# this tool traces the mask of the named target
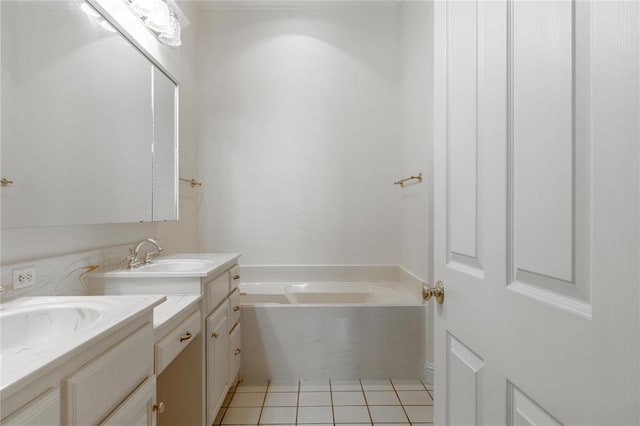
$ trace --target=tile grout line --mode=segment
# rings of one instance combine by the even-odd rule
[[[371,412],[369,406],[368,402],[364,388],[364,385],[362,384],[362,380],[359,380],[360,386],[367,409],[368,415],[369,413],[369,418],[371,422],[371,426],[372,425],[374,424]]]
[[[267,383],[267,387],[265,390],[265,394],[263,400],[262,406],[260,408],[260,412],[256,425],[259,425],[262,417],[263,412],[265,405],[268,392],[271,380],[270,382],[270,379]]]
[[[399,393],[398,395],[398,390],[396,389],[396,385],[391,380],[391,384],[395,394],[406,417],[406,418],[410,425],[414,425],[409,417],[404,405],[404,404],[400,398]]]
[[[215,422],[215,418],[214,421],[214,425],[221,425],[222,425],[224,418],[229,408],[229,406],[235,395],[235,392],[236,388],[235,386],[231,392],[232,395],[230,399],[229,400],[229,405],[226,407],[221,407],[224,408],[222,417],[220,418],[220,422],[217,424]],[[205,402],[207,402],[206,400],[205,398]]]
[[[296,407],[296,414],[295,423],[297,426],[298,422],[299,406],[300,392],[301,386],[301,382],[299,379],[297,382],[297,388]]]
[[[333,397],[332,382],[333,381],[329,380],[329,389],[331,406],[333,423],[334,426],[336,425],[335,411],[333,401]]]

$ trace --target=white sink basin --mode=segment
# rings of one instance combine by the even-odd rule
[[[147,272],[193,272],[214,267],[212,263],[205,260],[193,259],[159,259],[148,265],[140,266],[132,271]]]
[[[175,280],[189,280],[206,277],[229,266],[240,255],[232,254],[190,253],[185,253],[155,258],[150,264],[143,264],[135,268],[129,268],[123,264],[114,265],[88,274],[89,285],[107,282],[114,279],[118,279],[119,283],[140,284],[145,283],[151,285],[157,283],[151,279],[164,278],[174,280],[171,282],[178,282]]]
[[[164,296],[148,295],[108,296],[51,296],[27,297],[4,301],[0,305],[0,391],[8,395],[28,381],[31,375],[48,371],[72,358],[78,349],[90,347],[103,333],[120,328],[124,324],[138,316],[146,313],[165,300]]]
[[[89,306],[85,303],[64,302],[47,306],[34,306],[14,309],[4,313],[0,314],[0,321],[2,325],[2,330],[0,348],[0,358],[11,355],[47,341],[67,338],[72,334],[86,329],[100,319],[104,311],[95,306]]]

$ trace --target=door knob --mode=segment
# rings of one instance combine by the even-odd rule
[[[156,413],[160,414],[164,413],[165,409],[165,405],[164,402],[160,402],[159,404],[154,404],[153,407],[153,411],[158,412]]]
[[[426,300],[430,300],[433,296],[439,304],[443,304],[445,293],[444,285],[441,281],[437,281],[434,287],[424,286],[422,292],[423,298]]]

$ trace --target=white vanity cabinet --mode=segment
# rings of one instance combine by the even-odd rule
[[[153,376],[153,330],[151,324],[147,324],[70,376],[63,380],[63,423],[69,425],[80,425],[97,424],[108,416],[122,410],[117,407],[129,404],[125,400],[129,395],[133,395],[145,380]],[[155,380],[152,380],[153,393],[155,396]]]
[[[239,265],[234,265],[223,273],[205,284],[205,297],[207,301],[206,336],[206,417],[208,426],[212,424],[229,388],[239,376],[240,366],[241,341],[240,336],[240,310],[237,286],[239,279]]]
[[[201,326],[201,318],[200,311],[197,310],[160,340],[155,345],[155,374],[159,376],[190,343],[200,334]]]
[[[229,380],[231,384],[236,377],[237,377],[240,371],[241,363],[241,354],[242,350],[241,345],[241,326],[238,322],[230,332],[229,337],[229,357],[230,361],[229,374]]]
[[[60,425],[60,406],[61,402],[60,395],[60,388],[55,388],[47,391],[33,401],[29,403],[7,418],[2,420],[2,424],[6,426],[49,426]]]
[[[241,328],[240,319],[241,311],[239,290],[236,287],[232,292],[228,299],[229,313],[229,357],[230,361],[229,374],[229,380],[231,384],[236,377],[237,377],[240,371],[241,363],[241,355],[242,351],[241,344]],[[235,276],[240,277],[237,273],[231,277]]]
[[[229,345],[228,310],[226,304],[224,304],[207,318],[206,368],[207,424],[212,424],[216,414],[217,403],[225,394],[229,388],[229,380],[228,376],[229,366]]]
[[[17,309],[30,308],[36,312],[47,312],[42,306],[50,310],[69,305],[80,311],[94,309],[100,313],[94,328],[80,329],[76,335],[61,343],[49,340],[34,344],[35,350],[31,352],[26,348],[24,358],[31,362],[30,366],[41,366],[22,376],[12,376],[4,369],[2,377],[5,381],[1,394],[1,425],[32,425],[37,426],[62,425],[67,426],[109,424],[129,425],[138,424],[155,425],[155,414],[153,407],[155,403],[156,383],[153,371],[153,309],[165,299],[161,296],[106,297],[102,301],[92,297],[77,296],[56,301],[54,297],[16,299]],[[8,363],[13,363],[14,371],[23,368],[16,359],[3,359],[5,369]],[[57,317],[48,317],[56,326]],[[59,341],[67,336],[61,334]]]
[[[156,410],[164,410],[156,405],[156,380],[155,376],[151,376],[130,396],[99,425],[104,426],[120,426],[124,425],[131,426],[156,426]]]
[[[241,363],[241,341],[239,293],[237,288],[240,281],[238,261],[239,254],[192,253],[168,256],[156,260],[156,265],[166,265],[170,262],[184,262],[191,265],[202,262],[202,268],[193,267],[184,271],[170,271],[146,270],[142,267],[136,270],[118,268],[101,272],[94,272],[88,275],[88,287],[91,294],[164,294],[170,299],[198,296],[198,306],[186,310],[169,322],[155,320],[155,361],[154,370],[157,380],[158,405],[164,402],[166,406],[165,412],[158,415],[157,421],[159,426],[178,424],[212,424],[230,387],[240,377]],[[194,413],[198,413],[197,422],[191,417],[197,417]],[[192,386],[199,379],[199,386]],[[189,420],[183,421],[188,414]]]

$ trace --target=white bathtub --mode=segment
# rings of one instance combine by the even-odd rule
[[[244,282],[240,284],[242,311],[243,357],[243,374],[246,379],[331,379],[420,378],[424,375],[426,316],[417,285],[395,282],[309,282]]]
[[[388,305],[410,305],[421,304],[421,300],[406,288],[398,283],[380,282],[355,283],[351,282],[301,282],[297,283],[241,283],[239,287],[243,304],[268,302],[277,303],[306,304],[365,304]]]

